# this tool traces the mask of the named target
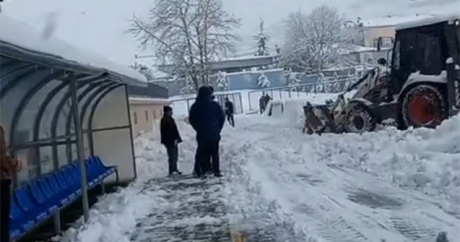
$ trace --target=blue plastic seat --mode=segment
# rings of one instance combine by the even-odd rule
[[[26,189],[24,189],[18,188],[20,189],[15,189],[14,193],[15,201],[15,206],[17,206],[26,215],[30,218],[33,218],[34,220],[39,222],[45,220],[48,216],[47,209],[46,207],[35,204],[33,202]]]
[[[72,166],[68,166],[63,169],[63,176],[66,182],[71,188],[75,189],[77,188],[79,183],[75,181],[73,175],[74,177],[73,170],[72,172],[73,167]]]
[[[86,160],[85,164],[87,171],[88,180],[89,182],[91,181],[97,184],[98,183],[100,183],[105,177],[104,175],[105,171],[96,166],[96,164],[92,158],[91,157]]]
[[[11,227],[9,233],[10,231],[10,239],[13,240],[14,240],[20,237],[23,233],[20,229]]]
[[[77,166],[73,165],[70,165],[66,171],[66,175],[68,179],[70,184],[74,187],[74,190],[79,197],[81,194],[81,190],[80,173],[77,171],[79,170]]]
[[[43,180],[41,179],[37,179],[29,183],[29,192],[31,193],[33,201],[38,205],[47,209],[45,210],[50,214],[55,212],[59,209],[58,208],[56,201],[51,200],[50,201],[48,192],[53,193],[48,188],[44,190],[42,187]]]
[[[9,219],[10,217],[10,234],[12,234],[17,237],[18,236],[31,229],[36,223],[33,219],[29,217],[24,213],[20,210],[16,203],[13,201],[11,208],[10,214]]]
[[[46,182],[47,181],[49,186],[51,190],[53,190],[55,194],[53,199],[58,201],[58,205],[61,207],[63,207],[69,204],[71,201],[67,192],[59,186],[58,182],[56,177],[57,173],[54,173],[45,178]]]
[[[105,173],[108,169],[101,164],[103,163],[100,163],[98,158],[96,156],[92,156],[88,158],[88,162],[92,168],[98,171],[99,172],[103,172]]]
[[[97,165],[101,167],[107,171],[108,175],[109,175],[116,172],[117,170],[116,166],[105,166],[102,161],[100,157],[99,156],[95,156],[93,157]]]
[[[65,170],[61,170],[55,174],[55,177],[58,184],[62,190],[64,194],[68,195],[67,196],[70,200],[71,201],[75,200],[77,196],[76,192],[76,188],[75,184],[69,184],[67,179],[66,178],[65,174]]]

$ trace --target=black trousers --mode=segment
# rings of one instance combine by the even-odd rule
[[[165,145],[167,152],[168,158],[168,162],[169,172],[170,174],[176,171],[178,171],[177,165],[178,159],[178,146],[174,144],[167,144],[169,145]]]
[[[234,127],[235,126],[234,115],[232,114],[228,114],[226,115],[227,121],[228,121],[230,125]]]
[[[10,188],[11,184],[11,180],[0,180],[0,242],[9,242],[10,240],[9,234],[10,226],[10,221],[9,216],[11,208],[11,193]]]
[[[220,174],[220,169],[219,146],[219,141],[199,141],[196,153],[195,160],[195,173],[199,176],[203,175],[208,172],[212,170],[213,174]]]

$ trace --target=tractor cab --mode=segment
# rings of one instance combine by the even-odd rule
[[[460,70],[459,66],[460,50],[460,15],[438,17],[397,25],[396,30],[394,44],[389,61],[390,74],[387,85],[388,101],[397,101],[397,125],[404,128],[411,126],[418,127],[434,127],[447,118],[458,113],[460,109]],[[382,42],[380,37],[377,48],[379,51]]]

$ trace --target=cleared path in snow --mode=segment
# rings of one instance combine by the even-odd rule
[[[306,136],[300,133],[300,129],[293,129],[291,125],[269,117],[251,118],[244,117],[237,120],[237,128],[228,135],[227,139],[240,139],[241,141],[224,148],[232,150],[225,159],[229,160],[229,175],[227,183],[227,189],[232,216],[231,223],[238,225],[238,229],[251,235],[252,227],[257,228],[265,227],[278,237],[278,241],[358,242],[365,241],[380,241],[384,239],[393,242],[415,241],[420,242],[433,242],[440,231],[447,231],[457,242],[460,220],[456,216],[448,214],[441,208],[439,201],[420,192],[402,188],[362,171],[345,166],[327,159],[328,153],[344,152],[331,147],[321,151],[323,155],[322,160],[315,156],[317,147],[325,147],[329,144],[320,144],[327,139],[318,139],[314,136]],[[334,139],[343,139],[339,142],[348,142],[347,136],[337,135]],[[366,150],[357,150],[352,152],[366,152]]]

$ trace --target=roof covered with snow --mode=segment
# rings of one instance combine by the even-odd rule
[[[399,24],[411,21],[414,21],[429,18],[435,16],[433,15],[428,15],[414,14],[416,15],[398,16],[390,15],[380,18],[371,19],[367,20],[362,20],[361,22],[363,25],[363,27],[378,27],[391,26],[395,26]]]
[[[58,38],[50,37],[46,36],[46,33],[41,33],[29,25],[8,16],[0,12],[0,30],[1,28],[0,42],[1,54],[13,58],[25,58],[29,61],[39,64],[58,66],[65,70],[73,71],[77,70],[91,75],[96,74],[107,73],[110,79],[128,84],[135,85],[146,86],[147,81],[145,77],[136,71],[122,65],[118,65],[107,59],[100,57],[81,49],[75,47]]]
[[[427,17],[422,19],[407,22],[399,24],[396,26],[396,30],[400,30],[404,29],[417,27],[429,25],[442,22],[452,21],[459,20],[460,18],[460,14],[451,14],[449,15],[443,15]]]

